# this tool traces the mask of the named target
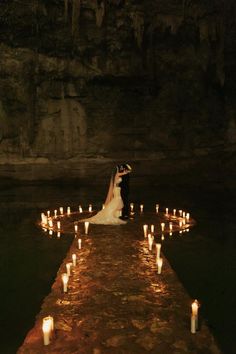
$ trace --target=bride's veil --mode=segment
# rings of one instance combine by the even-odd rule
[[[110,202],[113,197],[113,195],[114,183],[116,174],[119,170],[118,165],[114,171],[113,171],[111,175],[109,187],[105,202],[105,206]]]

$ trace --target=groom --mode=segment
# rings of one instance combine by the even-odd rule
[[[128,164],[121,164],[123,165],[118,165],[119,171],[120,172],[127,172],[126,174],[122,175],[122,180],[119,185],[119,186],[121,189],[121,197],[123,201],[124,206],[122,210],[122,214],[120,218],[123,219],[128,219],[129,217],[129,198],[128,200],[129,192],[129,175],[132,170],[131,166]]]

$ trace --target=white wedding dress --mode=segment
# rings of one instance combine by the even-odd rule
[[[89,218],[81,220],[82,221],[88,221],[92,224],[116,225],[120,225],[128,223],[125,221],[120,219],[119,216],[121,216],[121,211],[124,205],[121,196],[119,184],[120,183],[122,179],[119,177],[115,179],[115,183],[113,187],[113,196],[111,200],[106,204],[105,205],[104,209],[100,210],[97,214]]]

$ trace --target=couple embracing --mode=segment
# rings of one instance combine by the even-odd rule
[[[111,176],[110,183],[106,199],[104,204],[104,208],[95,215],[90,218],[80,221],[88,221],[93,224],[116,225],[120,225],[125,224],[128,222],[124,219],[128,219],[129,211],[128,197],[129,189],[129,174],[132,170],[131,166],[127,164],[123,164],[121,165],[117,165]]]

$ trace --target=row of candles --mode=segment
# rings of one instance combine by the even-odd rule
[[[43,318],[42,322],[43,342],[45,346],[49,345],[51,342],[53,336],[54,328],[54,320],[52,316],[48,316]],[[72,262],[70,262],[66,263],[66,272],[63,272],[61,276],[62,284],[62,289],[63,293],[67,293],[68,291],[68,285],[69,279],[72,274],[72,267],[75,267],[77,263],[77,258],[76,253],[73,253],[71,257]],[[77,245],[79,250],[81,250],[82,246],[82,242],[81,238],[78,238],[78,242]]]
[[[191,333],[195,334],[198,328],[198,316],[199,302],[195,299],[191,306],[192,310],[191,317]],[[147,224],[146,224],[144,225],[143,226],[144,238],[147,238],[148,242],[148,249],[151,253],[154,240],[154,225],[151,225],[149,233],[149,228]],[[160,243],[156,243],[156,259],[157,273],[161,275],[163,263],[163,259],[161,256],[161,250],[162,244]]]
[[[178,216],[185,218],[188,222],[190,218],[190,214],[180,209],[177,211],[177,209],[173,209],[172,211],[172,215],[176,218],[177,214],[178,211]],[[60,207],[59,210],[59,214],[57,209],[54,210],[54,214],[53,217],[57,218],[57,217],[61,215],[61,216],[64,215],[64,207]],[[71,208],[69,205],[66,210],[66,213],[68,216],[71,215]],[[168,207],[166,207],[165,210],[165,215],[167,216],[171,215],[171,214]],[[89,204],[88,208],[88,212],[92,213],[93,212],[93,208],[92,204]],[[131,213],[134,213],[134,203],[130,203],[130,209]],[[139,204],[140,212],[143,212],[144,210],[144,204]],[[155,209],[157,214],[159,213],[160,207],[157,203]],[[83,209],[81,205],[78,207],[79,213],[83,213]],[[52,217],[50,210],[47,211],[47,215],[48,219],[51,215]],[[104,210],[105,205],[103,203],[102,207]]]

